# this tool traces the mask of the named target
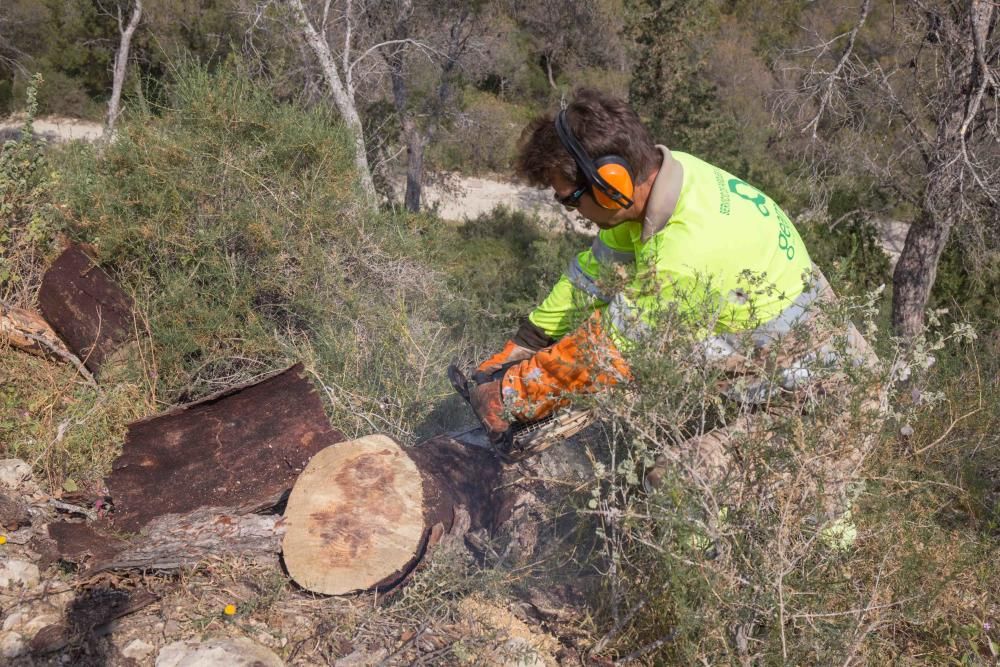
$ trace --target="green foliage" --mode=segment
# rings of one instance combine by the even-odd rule
[[[136,115],[100,155],[88,146],[70,146],[58,158],[64,169],[57,196],[67,205],[61,212],[73,236],[96,244],[102,263],[135,298],[142,322],[147,321],[155,364],[153,397],[168,404],[193,399],[302,359],[327,390],[336,426],[350,433],[384,430],[406,439],[443,394],[447,381],[437,371],[451,355],[447,330],[423,304],[442,297],[439,277],[423,264],[407,218],[373,213],[357,203],[351,141],[343,126],[326,112],[277,103],[232,67],[215,74],[192,65],[179,71],[169,106],[160,116]]]
[[[462,299],[444,307],[443,313],[457,323],[461,321],[469,338],[487,346],[497,346],[499,332],[512,334],[523,318],[543,299],[562,273],[571,257],[589,246],[589,239],[578,234],[547,232],[535,217],[503,207],[499,207],[490,213],[469,221],[457,229],[456,239],[442,248],[443,256],[438,260],[449,266],[453,289]]]
[[[529,106],[504,100],[492,93],[475,90],[467,90],[463,92],[461,109],[448,132],[439,134],[438,141],[429,147],[429,157],[435,169],[447,171],[457,171],[465,175],[488,174],[508,174],[511,170],[521,130],[534,114]]]
[[[7,141],[0,149],[0,219],[5,223],[0,229],[0,300],[16,305],[25,306],[31,304],[40,276],[42,261],[53,240],[56,229],[49,214],[51,207],[50,191],[53,185],[53,174],[40,144],[33,138],[32,123],[38,108],[38,92],[42,83],[42,76],[35,74],[27,91],[27,117],[17,140]]]
[[[993,329],[1000,320],[1000,293],[997,286],[1000,285],[1000,258],[995,256],[977,270],[972,268],[966,256],[967,250],[958,240],[953,238],[949,241],[939,263],[936,278],[929,305],[932,308],[947,308],[952,312],[952,316],[959,320],[970,320],[978,323],[987,331]]]
[[[1000,596],[982,587],[1000,540],[997,528],[996,455],[1000,448],[995,432],[1000,409],[995,360],[969,342],[966,330],[942,330],[908,351],[885,342],[882,362],[870,369],[849,364],[806,365],[826,387],[821,398],[796,405],[779,396],[752,410],[716,396],[720,371],[700,361],[697,333],[666,311],[655,335],[628,355],[636,379],[629,388],[589,398],[611,440],[610,456],[594,465],[597,479],[581,515],[603,544],[592,556],[594,568],[605,574],[597,634],[609,631],[615,639],[603,645],[604,656],[616,658],[637,654],[662,664],[837,664],[852,654],[863,664],[885,664],[904,656],[966,655],[970,664],[988,664],[995,633],[985,621],[1000,613]],[[846,549],[826,533],[846,506],[836,500],[844,492],[859,537]],[[828,314],[837,321],[848,315],[871,323],[876,298],[863,302],[849,300]],[[725,440],[689,442],[692,435],[745,422],[754,426]],[[657,455],[665,458],[664,482],[653,492],[643,490],[641,480]],[[871,399],[885,394],[889,405],[880,418]],[[724,474],[712,470],[720,451],[728,459]],[[928,372],[931,351],[942,359]],[[954,420],[970,412],[976,419]],[[982,365],[971,378],[968,369]]]
[[[871,291],[882,285],[888,285],[891,279],[889,260],[879,242],[878,231],[871,222],[856,214],[847,216],[834,226],[827,224],[802,224],[798,226],[811,258],[816,265],[822,267],[825,274],[839,294],[860,295]]]

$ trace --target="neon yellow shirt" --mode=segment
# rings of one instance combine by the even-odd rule
[[[621,327],[622,309],[629,311],[632,320],[655,324],[656,314],[675,304],[680,313],[715,333],[747,331],[773,319],[801,293],[812,270],[812,261],[794,225],[772,199],[744,181],[693,156],[682,153],[672,153],[661,147],[665,159],[651,192],[650,201],[669,201],[661,220],[651,219],[649,203],[645,222],[629,221],[599,232],[591,248],[579,254],[542,303],[529,316],[530,321],[554,338],[562,337],[591,310],[609,307],[615,339],[636,337]],[[634,273],[627,285],[615,284],[613,266],[630,266]]]

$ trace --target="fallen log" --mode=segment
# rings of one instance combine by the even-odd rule
[[[59,360],[71,364],[90,384],[96,384],[93,376],[77,356],[73,354],[41,315],[28,310],[10,306],[0,301],[0,339],[15,348],[33,355]]]
[[[500,464],[488,451],[464,445],[448,437],[438,437],[411,448],[401,447],[385,435],[334,444],[315,456],[294,486],[283,517],[273,514],[253,514],[244,507],[203,507],[190,512],[157,516],[144,525],[140,534],[123,541],[108,521],[49,524],[48,531],[63,559],[81,565],[88,574],[109,570],[131,569],[164,571],[194,566],[206,559],[229,556],[267,562],[283,551],[289,574],[304,588],[329,595],[368,590],[388,590],[403,583],[433,545],[446,535],[460,539],[469,531],[484,529],[490,532],[498,519],[495,487],[500,477]]]
[[[302,587],[321,594],[338,595],[369,590],[386,590],[400,583],[422,559],[428,546],[445,534],[493,526],[494,489],[501,467],[491,453],[442,436],[411,448],[403,448],[385,435],[375,435],[333,445],[315,456],[293,487],[285,513],[287,528],[283,543],[283,559],[291,577]]]
[[[261,561],[276,561],[284,532],[284,523],[280,515],[240,514],[230,508],[215,508],[207,507],[182,515],[167,515],[156,518],[146,526],[141,537],[134,539],[116,555],[94,562],[91,572],[120,569],[169,570],[193,566],[209,558],[235,556]]]

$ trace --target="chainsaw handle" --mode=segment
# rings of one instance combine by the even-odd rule
[[[447,375],[454,389],[466,402],[470,402],[470,392],[468,384],[468,380],[463,372],[459,368],[456,363],[450,363],[447,369]]]

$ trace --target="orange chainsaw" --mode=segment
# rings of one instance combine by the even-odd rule
[[[508,463],[520,461],[539,453],[560,442],[578,433],[593,421],[591,411],[571,408],[558,411],[535,422],[514,422],[497,442],[491,440],[482,426],[449,435],[455,439],[469,445],[492,449],[501,460]],[[448,377],[457,393],[469,403],[470,398],[469,381],[465,374],[453,363],[448,366]]]

